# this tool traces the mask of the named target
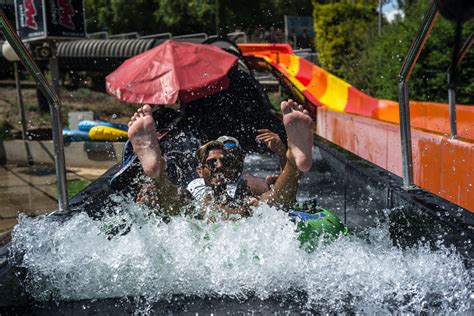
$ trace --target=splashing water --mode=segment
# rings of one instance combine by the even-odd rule
[[[95,221],[83,213],[78,213],[64,223],[48,216],[31,219],[22,215],[13,235],[12,252],[17,264],[27,270],[26,285],[29,292],[36,300],[47,300],[52,297],[57,300],[97,299],[115,297],[143,297],[150,302],[170,298],[175,295],[206,297],[227,297],[243,300],[248,298],[292,300],[302,308],[324,312],[352,311],[361,312],[419,312],[423,311],[460,312],[468,310],[470,289],[469,272],[454,249],[441,246],[435,251],[425,244],[403,250],[394,246],[389,235],[388,224],[367,230],[368,237],[343,236],[330,245],[321,245],[312,253],[304,252],[296,239],[295,225],[289,221],[286,213],[264,205],[257,208],[253,217],[234,222],[207,223],[184,217],[175,217],[167,224],[143,206],[128,202],[130,198],[115,196],[115,202],[120,202],[122,210]],[[112,237],[107,233],[113,227],[124,223],[130,228]]]

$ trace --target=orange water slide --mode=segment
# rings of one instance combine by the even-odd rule
[[[399,117],[398,102],[376,99],[366,94],[339,78],[301,57],[294,55],[290,46],[286,44],[241,44],[239,46],[244,55],[257,67],[272,71],[292,88],[300,102],[305,102],[317,119],[317,134],[369,161],[402,177],[402,165],[399,130]],[[474,106],[456,105],[458,138],[450,139],[449,109],[447,104],[411,101],[410,108],[412,136],[414,180],[415,184],[474,213]]]

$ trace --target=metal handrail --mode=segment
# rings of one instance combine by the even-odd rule
[[[50,111],[52,124],[52,133],[54,145],[55,156],[55,164],[57,180],[59,211],[66,211],[69,207],[67,192],[67,187],[65,161],[61,119],[60,108],[60,100],[34,61],[31,55],[10,24],[4,12],[0,8],[0,30],[16,53],[29,73],[33,78],[41,91],[47,100],[50,107]]]
[[[453,72],[459,65],[464,58],[466,54],[474,43],[474,32],[472,32],[464,44],[460,51],[456,61],[453,62],[449,67],[447,71],[448,96],[449,104],[449,112],[451,139],[457,138],[457,120],[455,98],[455,89],[453,84],[452,86],[453,75],[452,77]]]
[[[109,35],[108,39],[127,39],[132,38],[131,35],[134,38],[139,38],[139,36],[138,32],[127,32],[129,33],[124,33]]]
[[[207,33],[192,33],[194,34],[189,34],[174,36],[171,38],[176,39],[192,38],[196,38],[203,37],[205,39],[209,38],[208,37]]]
[[[235,32],[227,33],[227,36],[230,37],[237,37],[243,35],[244,41],[244,43],[248,43],[248,38],[246,33],[241,31],[239,32]]]
[[[434,1],[433,0],[428,8],[423,20],[421,28],[419,29],[415,39],[412,44],[402,66],[400,71],[399,78],[406,80],[408,79],[415,64],[430,33],[433,27],[435,22],[439,15],[439,12]]]
[[[138,38],[143,39],[148,39],[161,38],[163,37],[170,38],[172,37],[172,33],[166,32],[168,33],[162,33],[147,35],[141,36]]]
[[[105,39],[109,38],[109,33],[106,31],[99,31],[101,32],[86,33],[86,38],[98,38],[100,39],[103,34],[105,37]]]
[[[407,82],[410,76],[414,66],[430,33],[439,14],[435,1],[433,0],[430,5],[425,15],[420,28],[416,36],[402,65],[399,75],[398,91],[399,101],[400,128],[402,159],[403,183],[404,190],[414,189],[413,174],[412,146],[411,141],[410,118],[409,104],[408,87]]]

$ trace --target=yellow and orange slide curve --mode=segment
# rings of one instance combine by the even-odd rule
[[[301,57],[294,55],[291,47],[286,44],[240,44],[239,48],[250,63],[258,69],[271,71],[291,87],[299,102],[304,102],[317,121],[316,130],[317,134],[369,161],[402,177],[401,149],[398,122],[399,118],[398,102],[374,98],[353,87],[348,83]],[[454,139],[449,138],[450,129],[448,104],[412,101],[410,107],[412,133],[413,165],[415,184],[474,213],[474,106],[456,105],[458,138]]]

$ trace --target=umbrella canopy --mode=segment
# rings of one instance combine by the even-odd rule
[[[166,104],[172,104],[178,101],[189,102],[225,89],[229,86],[229,80],[227,74],[231,67],[236,63],[237,57],[215,46],[182,42],[168,40],[162,44],[152,49],[127,60],[116,70],[106,77],[106,88],[107,92],[121,100],[133,103]]]

